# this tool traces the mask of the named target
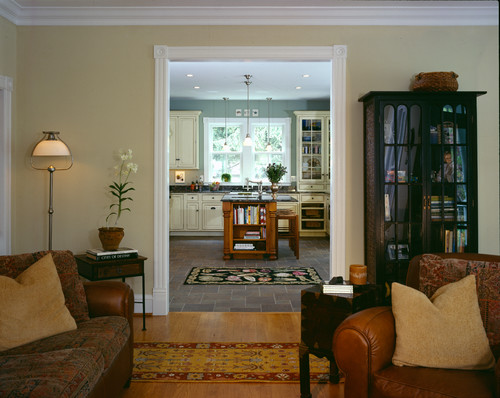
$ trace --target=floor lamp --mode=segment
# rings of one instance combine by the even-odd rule
[[[44,136],[35,146],[31,154],[31,165],[34,169],[41,170],[45,170],[49,171],[50,178],[49,183],[49,208],[48,212],[49,216],[49,250],[52,250],[52,217],[54,212],[53,207],[53,173],[57,170],[67,170],[73,166],[73,158],[69,148],[58,136],[60,132],[51,131],[43,132]],[[61,167],[55,165],[62,164]]]

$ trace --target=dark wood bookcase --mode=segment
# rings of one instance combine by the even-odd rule
[[[364,123],[364,174],[365,226],[365,260],[368,267],[368,278],[371,283],[389,284],[394,281],[405,283],[410,258],[421,253],[446,252],[477,252],[478,245],[477,208],[477,135],[476,98],[486,92],[369,92],[358,100],[363,103]]]

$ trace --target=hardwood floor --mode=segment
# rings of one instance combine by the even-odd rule
[[[165,316],[147,317],[147,331],[141,331],[142,323],[139,316],[134,324],[134,341],[200,342],[300,342],[300,313],[257,313],[213,312],[172,312]],[[122,398],[151,398],[160,397],[177,398],[206,397],[229,398],[253,398],[257,397],[270,398],[286,398],[299,397],[299,383],[208,383],[200,382],[174,383],[132,382],[130,388],[123,393]],[[343,385],[311,383],[311,391],[313,398],[343,398]]]

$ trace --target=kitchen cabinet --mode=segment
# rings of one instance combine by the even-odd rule
[[[329,167],[330,115],[330,111],[295,111],[296,118],[297,158],[297,187],[298,191],[317,191],[322,192],[329,189]]]
[[[389,284],[394,281],[404,284],[410,259],[420,253],[447,252],[478,252],[477,189],[477,123],[476,100],[483,92],[370,92],[359,99],[363,102],[364,116],[365,260],[368,267],[368,278],[371,283]]]
[[[199,116],[202,111],[170,111],[170,117],[169,140],[170,149],[169,156],[169,165],[170,169],[199,169]]]
[[[170,194],[169,207],[169,227],[170,231],[182,231],[184,228],[184,194]]]
[[[305,193],[300,193],[300,236],[325,236],[326,232],[326,217],[327,215],[325,207],[325,194]]]
[[[185,214],[184,215],[184,230],[189,231],[198,231],[200,228],[200,194],[185,194],[184,197]]]

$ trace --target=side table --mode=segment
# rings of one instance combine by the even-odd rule
[[[90,281],[95,281],[121,278],[124,283],[126,277],[133,277],[142,276],[142,299],[143,321],[143,330],[146,330],[145,315],[145,286],[144,261],[148,259],[140,255],[136,258],[96,261],[87,257],[85,254],[75,255],[79,274]]]
[[[341,323],[345,319],[350,315],[361,310],[383,304],[383,287],[378,285],[368,285],[363,287],[362,291],[351,294],[322,294],[322,286],[317,285],[301,291],[301,341],[299,347],[300,385],[301,398],[311,398],[310,387],[310,378],[309,357],[310,353],[318,357],[326,357],[330,362],[330,382],[339,383],[339,375],[332,348],[333,336],[336,329]]]

